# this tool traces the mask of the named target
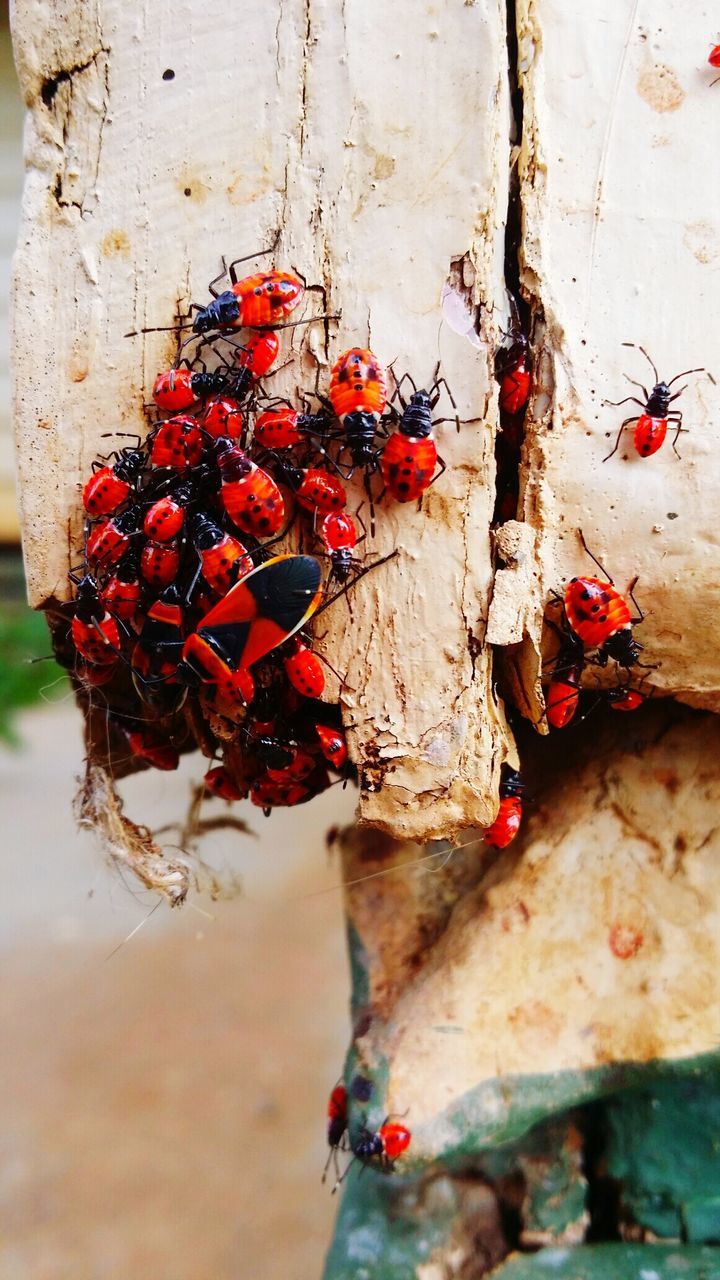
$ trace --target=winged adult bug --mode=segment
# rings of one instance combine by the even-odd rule
[[[720,44],[713,47],[708,57],[708,64],[715,68],[720,68]],[[711,83],[710,87],[711,87],[720,81],[720,77],[716,77]]]
[[[246,670],[301,629],[317,609],[322,598],[320,564],[313,556],[280,555],[253,569],[202,619],[195,632],[187,638],[183,652],[183,663],[203,681],[217,682],[218,664],[230,672]]]
[[[683,416],[681,410],[673,410],[669,407],[686,391],[685,385],[673,394],[670,389],[678,380],[691,374],[705,372],[704,368],[693,368],[676,375],[667,383],[660,380],[656,366],[644,347],[631,343],[622,343],[626,347],[637,347],[651,366],[655,379],[655,384],[650,392],[640,383],[628,377],[628,381],[639,387],[643,394],[644,402],[634,396],[629,396],[617,402],[605,401],[607,405],[615,407],[628,403],[638,405],[642,411],[640,415],[633,415],[625,419],[620,426],[613,449],[602,461],[608,461],[618,450],[623,433],[628,426],[634,424],[633,442],[636,452],[642,457],[647,457],[657,452],[664,443],[669,425],[675,429],[672,448],[678,458],[677,442],[681,431],[685,430],[682,425]]]

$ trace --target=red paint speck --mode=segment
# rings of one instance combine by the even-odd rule
[[[614,955],[621,959],[632,958],[639,950],[643,944],[644,940],[642,931],[626,923],[618,922],[611,927],[608,940],[610,948]]]

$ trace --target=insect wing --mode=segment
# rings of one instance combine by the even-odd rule
[[[302,628],[317,609],[322,598],[321,584],[321,567],[318,560],[311,556],[281,555],[268,561],[254,569],[235,586],[202,620],[198,628],[200,634],[212,632],[230,656],[234,666],[249,667]]]

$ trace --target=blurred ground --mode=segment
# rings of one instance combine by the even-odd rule
[[[17,724],[24,746],[17,754],[0,747],[0,795],[4,837],[1,854],[0,945],[3,979],[0,989],[0,1277],[7,1280],[312,1280],[319,1276],[336,1206],[319,1179],[325,1156],[325,1104],[339,1073],[348,1036],[346,963],[339,892],[317,892],[338,883],[338,868],[328,864],[323,842],[325,828],[352,815],[353,795],[336,787],[307,808],[275,814],[267,821],[249,806],[234,806],[262,836],[258,842],[231,832],[213,836],[202,852],[217,866],[242,871],[244,894],[230,903],[199,899],[174,912],[161,905],[133,938],[111,954],[155,903],[103,865],[90,837],[77,835],[70,812],[74,778],[81,768],[80,718],[68,703],[22,713]],[[154,825],[180,813],[199,760],[190,758],[179,775],[145,773],[124,785],[130,814]]]

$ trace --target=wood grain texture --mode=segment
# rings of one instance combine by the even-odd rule
[[[242,6],[222,0],[208,10],[191,3],[87,4],[16,0],[14,20],[17,60],[28,108],[24,213],[15,271],[16,414],[30,599],[36,607],[66,596],[66,568],[78,558],[81,530],[77,488],[108,431],[144,431],[142,405],[155,374],[173,353],[172,335],[122,336],[129,331],[169,323],[193,299],[204,301],[223,252],[230,258],[266,246],[279,233],[276,263],[290,265],[317,287],[308,293],[306,315],[341,312],[341,320],[285,335],[297,358],[273,387],[327,385],[329,365],[347,345],[370,342],[382,360],[428,384],[439,358],[468,426],[439,428],[448,470],[419,512],[390,505],[379,514],[371,558],[397,547],[398,559],[364,580],[352,599],[352,625],[343,602],[328,615],[327,655],[341,674],[353,757],[368,777],[384,776],[382,791],[362,791],[360,816],[395,834],[422,839],[492,819],[500,763],[509,750],[503,718],[491,691],[491,662],[482,644],[492,583],[489,529],[493,475],[493,411],[486,350],[442,320],[443,290],[471,312],[503,303],[503,223],[507,202],[508,103],[503,5],[380,4],[374,0],[259,0]]]

